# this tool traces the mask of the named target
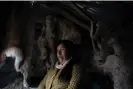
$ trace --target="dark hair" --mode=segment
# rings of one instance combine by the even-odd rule
[[[58,46],[61,44],[65,47],[67,51],[68,57],[73,56],[74,49],[73,51],[74,46],[73,42],[72,42],[68,40],[60,40],[58,44]]]

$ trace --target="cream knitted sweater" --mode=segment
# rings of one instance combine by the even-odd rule
[[[79,64],[74,64],[70,62],[71,63],[68,63],[65,67],[65,68],[58,70],[60,69],[55,68],[51,68],[48,72],[44,78],[41,82],[38,88],[39,89],[77,89],[78,87],[79,82],[81,78],[81,68]]]

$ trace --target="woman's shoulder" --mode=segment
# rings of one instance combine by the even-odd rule
[[[77,64],[74,64],[72,71],[72,76],[74,76],[80,78],[81,74],[82,76],[82,71],[80,63],[75,63]]]
[[[77,63],[75,63],[73,67],[73,69],[80,70],[81,70],[81,66],[79,62]]]
[[[81,66],[80,63],[81,62],[76,62],[74,65],[74,66],[79,67]]]

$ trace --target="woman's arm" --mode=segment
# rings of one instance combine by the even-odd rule
[[[74,65],[72,72],[72,77],[68,86],[67,89],[77,89],[81,78],[81,69],[80,65]]]

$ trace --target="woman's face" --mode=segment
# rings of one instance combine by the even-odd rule
[[[63,44],[60,44],[57,48],[57,57],[60,63],[65,60],[66,60],[67,54],[66,49]]]

